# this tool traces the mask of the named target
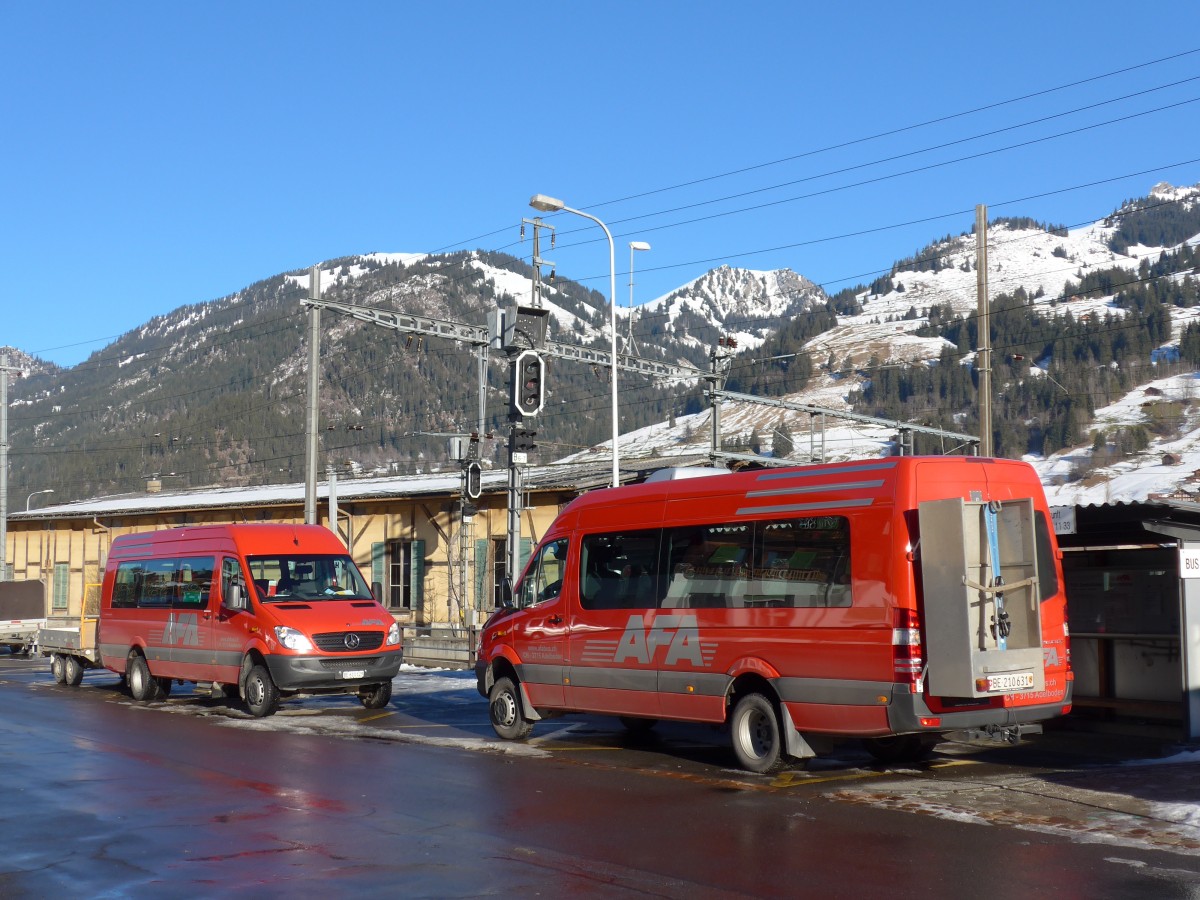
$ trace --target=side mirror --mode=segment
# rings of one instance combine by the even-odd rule
[[[511,580],[506,576],[503,581],[501,587],[501,598],[500,607],[504,609],[510,609],[514,607],[513,590]]]
[[[383,595],[383,587],[381,582],[372,582],[371,589],[372,594],[376,602],[382,605]]]
[[[243,591],[243,587],[240,582],[234,582],[229,585],[228,591],[223,601],[223,605],[228,609],[235,611],[244,611],[248,606],[246,597]]]

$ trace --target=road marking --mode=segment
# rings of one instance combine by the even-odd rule
[[[359,722],[369,722],[395,715],[395,712],[384,712],[358,719]]]

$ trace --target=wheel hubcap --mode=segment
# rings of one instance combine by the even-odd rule
[[[493,705],[493,713],[496,722],[505,727],[511,726],[515,720],[515,716],[516,712],[514,700],[508,693],[498,696]]]

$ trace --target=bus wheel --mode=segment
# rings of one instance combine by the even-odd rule
[[[915,762],[929,757],[936,742],[936,737],[922,734],[906,734],[883,737],[863,739],[866,750],[874,759],[882,763]]]
[[[55,682],[61,685],[66,683],[65,670],[65,659],[59,654],[54,654],[51,659],[51,672]]]
[[[131,695],[134,700],[140,702],[151,702],[159,699],[159,685],[157,680],[151,675],[148,664],[144,657],[135,652],[129,659],[126,672]]]
[[[368,709],[379,709],[388,705],[392,694],[392,684],[390,680],[382,683],[370,686],[360,691],[358,695],[361,704]]]
[[[749,693],[740,698],[734,708],[730,723],[733,748],[739,762],[744,769],[760,774],[769,774],[777,771],[783,767],[784,761],[780,728],[773,704],[760,693]]]
[[[73,656],[69,656],[65,658],[63,665],[63,683],[73,687],[77,687],[82,682],[84,669],[80,662]]]
[[[510,678],[505,677],[497,680],[489,693],[489,712],[491,723],[497,735],[505,740],[524,740],[530,733],[533,725],[524,717],[519,689]]]
[[[263,718],[271,715],[277,710],[279,701],[279,692],[266,667],[260,664],[256,664],[250,670],[246,677],[244,691],[244,697],[247,708],[251,715],[257,718]]]

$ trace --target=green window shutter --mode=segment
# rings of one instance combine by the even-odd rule
[[[54,585],[52,606],[54,610],[67,610],[69,606],[69,598],[70,576],[69,564],[54,564]]]
[[[489,541],[485,539],[475,539],[474,575],[475,609],[490,609],[490,598],[485,598],[484,594],[487,583],[487,569],[488,547]]]
[[[386,544],[381,542],[371,544],[371,577],[372,583],[371,587],[373,592],[377,583],[380,587],[381,594],[378,599],[387,606],[386,591],[385,566],[386,552]]]
[[[411,576],[412,580],[411,595],[412,609],[415,611],[423,609],[424,582],[424,568],[425,540],[413,540],[411,544]]]

